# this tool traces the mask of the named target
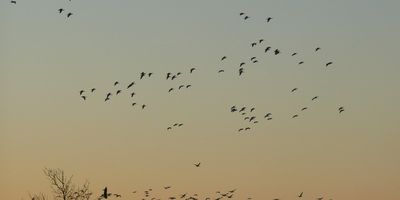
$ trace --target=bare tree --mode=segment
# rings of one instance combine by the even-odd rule
[[[51,186],[52,189],[56,200],[89,200],[92,194],[89,190],[89,183],[87,182],[82,186],[79,187],[72,183],[72,177],[74,176],[66,176],[63,170],[59,169],[51,169],[45,168],[43,171],[46,176],[50,182]],[[43,199],[39,199],[37,200],[41,200]]]

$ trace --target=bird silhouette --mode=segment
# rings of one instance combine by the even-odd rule
[[[238,111],[241,112],[245,111],[246,107],[243,107]]]
[[[91,90],[92,94],[96,89],[97,88],[92,88]]]
[[[246,131],[252,129],[250,127],[246,127],[245,129]]]
[[[85,91],[84,90],[80,90],[79,94],[80,93],[81,96]]]
[[[181,124],[178,124],[178,128],[179,127],[183,126],[183,123],[179,123]]]
[[[253,60],[253,63],[257,63],[259,61],[257,60]]]
[[[61,13],[65,10],[63,8],[59,8],[61,9],[58,9],[59,13]]]
[[[327,64],[326,62],[326,67],[328,67],[328,66],[333,64],[333,62],[328,62]]]
[[[297,113],[296,115],[293,115],[292,118],[297,118],[298,117]]]
[[[83,100],[86,100],[86,96],[81,96]]]
[[[171,88],[167,91],[169,92],[173,91],[174,88]]]
[[[136,105],[135,101],[133,104],[132,102],[132,106],[135,106]]]
[[[242,68],[240,68],[239,71],[239,76],[240,76],[244,73],[244,69]]]
[[[195,68],[191,68],[190,71],[190,73],[192,73],[197,69]]]
[[[121,92],[121,90],[117,90],[116,95],[120,94]]]
[[[318,47],[315,49],[315,53],[316,52],[318,51],[322,48]]]
[[[173,127],[168,127],[167,130],[171,130],[172,128]]]
[[[184,87],[184,85],[180,85],[178,88],[179,90]]]
[[[172,187],[170,186],[165,186],[164,189],[168,189]]]
[[[277,48],[274,52],[275,56],[276,55],[280,54],[280,50],[278,49]]]
[[[250,112],[252,112],[256,109],[254,107],[250,109]]]
[[[241,16],[245,14],[245,13],[242,12],[238,14]]]
[[[265,40],[263,39],[261,39],[260,38],[259,43],[261,43]]]
[[[302,192],[297,196],[300,198],[303,196],[303,192]]]
[[[272,115],[272,113],[268,113],[263,117],[266,118]]]
[[[187,88],[191,87],[191,85],[186,85],[186,89]]]
[[[242,128],[238,129],[238,132],[240,132],[244,130],[245,129]]]
[[[303,111],[307,109],[309,108],[306,107],[304,107],[300,110]]]
[[[221,62],[222,61],[224,60],[228,57],[224,56],[221,58]]]
[[[71,17],[71,16],[74,14],[70,12],[70,13],[67,14],[67,18]]]
[[[200,162],[196,164],[194,164],[196,167],[200,167],[201,163]]]
[[[272,47],[266,47],[265,51],[263,52],[267,53],[271,48]]]
[[[168,72],[166,78],[166,79],[170,78],[171,74],[172,73]]]
[[[18,3],[14,0],[13,0],[9,3],[15,4]]]
[[[317,99],[318,98],[320,98],[318,96],[314,96],[311,100],[313,101]]]
[[[245,20],[249,19],[250,17],[249,16],[245,16],[244,19]]]
[[[257,45],[256,41],[255,43],[254,41],[252,44],[251,42],[251,47],[253,47]]]
[[[294,92],[298,90],[298,88],[294,88],[290,91],[293,92]]]
[[[294,53],[290,56],[294,56],[298,54],[297,53]]]
[[[266,19],[268,23],[269,22],[273,19],[272,17],[269,17]]]
[[[127,87],[127,89],[128,89],[134,85],[136,83],[134,81],[130,83]]]
[[[143,110],[146,106],[144,103],[142,106],[142,108]]]
[[[239,67],[243,67],[241,66],[245,65],[245,62],[241,62],[239,66]]]
[[[257,58],[255,57],[251,57],[250,60],[252,61]]]
[[[297,64],[300,65],[304,63],[304,61],[302,61]]]
[[[221,70],[218,71],[218,73],[221,73],[225,71],[221,69]]]
[[[140,77],[141,80],[146,74],[145,72],[141,72]]]
[[[118,85],[119,83],[117,80],[115,83],[114,81],[114,86]]]
[[[148,73],[148,77],[151,77],[153,73],[149,72],[151,73]]]

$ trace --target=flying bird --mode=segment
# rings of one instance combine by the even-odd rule
[[[81,95],[86,91],[82,90],[79,92],[80,94]]]
[[[183,86],[184,88],[184,85],[180,85],[178,89],[180,90]]]
[[[132,103],[132,106],[135,106],[136,104],[137,103]]]
[[[290,56],[294,56],[298,54],[297,53],[294,53]]]
[[[221,62],[222,61],[224,60],[228,57],[224,56],[221,58]]]
[[[265,53],[269,51],[271,48],[272,47],[267,46],[269,47],[266,47],[265,52],[264,50]]]
[[[16,4],[17,2],[14,0],[11,1],[12,4]]]
[[[326,67],[328,67],[328,66],[333,64],[333,62],[328,62],[327,64],[326,62]]]
[[[194,164],[196,167],[200,167],[201,162],[200,164],[200,162],[196,164]]]
[[[186,85],[186,89],[187,88],[191,87],[191,85]]]
[[[241,68],[239,70],[239,76],[243,74],[245,72],[243,70],[245,69]]]
[[[132,98],[135,94],[135,92],[132,92],[131,95]]]
[[[167,91],[169,92],[173,91],[174,88],[171,88]]]
[[[246,16],[245,15],[244,20],[246,20],[251,17],[248,16]]]
[[[140,77],[141,80],[146,74],[145,72],[141,72]]]
[[[266,118],[272,115],[272,113],[268,113],[263,117]]]
[[[70,12],[70,13],[67,14],[67,18],[68,18],[74,14]]]
[[[96,89],[97,88],[92,88],[91,90],[92,94]]]
[[[302,61],[297,64],[300,65],[304,63],[304,61]]]
[[[61,9],[58,9],[59,13],[61,13],[65,10],[63,8],[59,8]]]
[[[317,99],[318,98],[320,98],[318,96],[314,96],[311,100],[313,101]]]
[[[194,70],[196,70],[196,68],[191,68],[190,71],[190,73],[193,73]]]
[[[241,16],[245,14],[246,13],[241,12],[239,15]]]
[[[257,63],[259,61],[257,60],[253,60],[253,63]]]
[[[302,192],[297,196],[300,198],[303,196],[303,192]]]
[[[246,107],[243,107],[238,111],[241,112],[245,111]]]
[[[293,115],[292,118],[294,118],[298,117],[297,113],[296,115]]]
[[[277,48],[274,52],[275,55],[278,55],[280,52],[279,48],[278,50]]]
[[[269,22],[273,19],[272,17],[269,17],[266,19],[268,23]]]
[[[250,112],[252,112],[256,109],[254,107],[250,109]]]
[[[81,96],[83,100],[86,100],[86,96]]]
[[[257,58],[255,57],[251,57],[250,60],[252,61]]]
[[[298,90],[298,88],[294,88],[290,91],[293,92],[294,92]]]
[[[257,45],[256,41],[255,43],[254,41],[252,44],[251,42],[251,47],[253,47]]]
[[[127,89],[128,89],[134,85],[136,83],[134,81],[130,83],[127,87]]]
[[[121,92],[121,90],[117,90],[116,95],[120,94]]]
[[[143,110],[146,106],[144,103],[142,106],[142,108]]]
[[[114,81],[114,86],[118,85],[119,83],[117,80],[115,83]]]
[[[241,67],[246,64],[244,63],[246,62],[242,62],[242,64],[241,62],[239,66]]]
[[[148,73],[148,77],[152,77],[150,76],[154,73]]]
[[[260,38],[259,43],[261,43],[265,40],[263,39],[261,39]]]
[[[307,109],[309,108],[306,107],[304,107],[300,110],[303,111]]]
[[[225,71],[221,69],[221,70],[218,71],[218,73],[221,73]]]
[[[315,53],[316,52],[318,51],[322,48],[318,47],[315,49]]]
[[[170,78],[171,73],[169,72],[168,71],[166,78],[166,79]]]

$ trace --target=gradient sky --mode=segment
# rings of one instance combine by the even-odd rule
[[[50,195],[50,188],[42,172],[44,167],[61,168],[74,176],[77,182],[90,181],[93,192],[99,192],[105,186],[130,198],[130,191],[171,185],[173,192],[190,192],[204,194],[237,188],[239,198],[270,199],[275,198],[294,199],[302,190],[308,200],[321,196],[344,200],[400,199],[400,104],[400,68],[398,62],[400,39],[400,1],[390,0],[375,1],[369,0],[277,0],[242,1],[238,0],[153,0],[131,1],[89,0],[56,0],[17,0],[17,6],[5,0],[0,3],[0,187],[2,199],[25,199],[29,193],[42,192]],[[240,116],[228,112],[231,105],[255,106],[258,117],[272,111],[274,119],[268,122],[263,120],[248,134],[237,134],[237,127],[245,125]],[[127,92],[107,103],[103,102],[105,94],[113,88],[113,81],[119,81],[124,88],[133,79],[137,82],[135,102],[148,104],[148,108],[143,111],[131,107]],[[263,55],[263,47],[249,48],[249,43],[264,37],[264,46],[270,45],[283,50],[280,56]],[[246,67],[245,76],[238,78],[237,73],[238,64],[254,55],[258,57],[260,62]],[[97,87],[97,92],[84,103],[77,92],[82,89],[87,89]],[[182,84],[193,84],[191,89],[168,96],[167,89]],[[184,72],[183,77],[175,82],[165,81],[165,72]],[[154,72],[154,78],[138,82],[138,76],[141,71]],[[183,122],[185,126],[168,134],[165,128],[175,122]],[[75,14],[69,19],[57,13],[57,9],[62,7]],[[304,106],[310,107],[298,119],[290,119]],[[251,17],[246,23],[237,14],[243,11]],[[340,115],[336,112],[339,106],[344,106],[346,111]],[[197,67],[196,73],[187,76],[190,67]],[[323,64],[329,61],[335,62],[328,70]],[[289,93],[294,86],[300,88],[296,94]],[[270,15],[274,19],[267,25],[264,20]],[[318,102],[311,102],[311,97],[319,95]],[[222,67],[226,72],[220,75],[215,72]],[[314,51],[316,46],[323,48],[317,55]],[[228,56],[226,62],[220,63],[221,56]],[[202,161],[202,167],[196,168],[192,165]],[[289,56],[294,51],[300,54],[296,57]],[[296,65],[301,59],[306,63],[301,66]]]

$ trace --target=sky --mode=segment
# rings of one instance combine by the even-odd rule
[[[117,1],[99,0],[38,0],[34,1],[18,0],[16,6],[5,0],[0,2],[0,186],[3,199],[26,199],[30,193],[44,192],[51,197],[49,185],[42,171],[45,167],[62,169],[73,176],[76,183],[90,182],[92,191],[100,194],[104,186],[129,198],[135,198],[131,191],[152,188],[160,195],[164,195],[163,186],[172,185],[171,192],[182,193],[186,191],[202,195],[237,188],[237,199],[252,197],[256,199],[295,199],[300,192],[304,192],[304,198],[313,199],[321,196],[334,199],[400,199],[400,156],[400,106],[398,53],[400,29],[400,1],[344,0],[329,1],[325,0],[255,0],[251,1],[229,0],[168,0]],[[229,112],[232,105],[254,107],[258,122],[250,131],[238,133],[238,128],[249,126],[239,114]],[[166,72],[183,72],[175,81],[165,80]],[[265,46],[281,49],[281,55],[264,54]],[[104,103],[105,94],[122,89],[121,94]],[[168,93],[168,88],[191,84],[191,88]],[[136,84],[131,91],[137,94],[132,99],[125,87],[133,80]],[[139,80],[139,72],[154,72],[152,77]],[[240,62],[246,62],[244,75],[238,77],[238,70]],[[183,123],[183,127],[166,130],[174,123]],[[257,57],[258,64],[250,64],[249,59],[252,55]],[[83,101],[79,94],[82,89],[86,91],[87,100]],[[263,117],[269,111],[274,118],[268,122]],[[262,43],[251,49],[250,44],[264,38]],[[245,12],[250,18],[244,22],[239,12]],[[340,114],[337,110],[342,105],[346,111]],[[58,8],[65,8],[65,13],[58,14]],[[188,73],[191,67],[197,68],[193,74]],[[201,162],[201,168],[193,167],[196,162]],[[94,86],[97,90],[92,94],[88,91]],[[143,104],[148,105],[143,111],[138,107]],[[266,17],[273,17],[270,23],[265,22]],[[330,67],[325,67],[326,62],[334,62]],[[65,17],[68,12],[74,13],[70,18]],[[225,69],[224,73],[217,74],[218,69]],[[289,92],[294,88],[299,88],[295,93]],[[303,107],[308,107],[307,111],[299,111]],[[320,97],[315,101],[310,100],[315,96]],[[120,85],[112,86],[118,80]],[[228,58],[221,62],[223,55]]]

